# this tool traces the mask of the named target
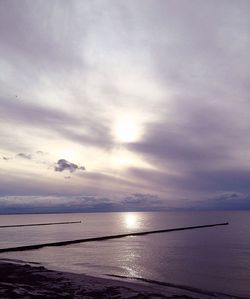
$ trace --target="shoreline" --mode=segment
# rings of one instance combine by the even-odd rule
[[[211,298],[226,299],[246,299],[248,298],[203,290],[186,286],[172,284],[165,282],[157,282],[148,280],[141,278],[137,278],[109,276],[109,278],[102,278],[80,274],[50,270],[38,264],[20,261],[15,261],[0,259],[0,299],[23,298],[31,299],[36,298],[54,299],[59,298],[71,299],[75,298],[98,299],[117,299],[121,298],[134,299],[158,299],[175,298],[198,299],[207,299]],[[120,279],[127,279],[125,281]]]

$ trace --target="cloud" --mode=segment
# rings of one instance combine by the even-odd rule
[[[129,196],[125,197],[123,201],[124,204],[134,204],[145,205],[149,203],[152,204],[152,203],[157,204],[161,202],[158,195],[151,194],[135,193]]]
[[[46,152],[44,152],[40,150],[39,150],[35,152],[37,153],[36,154],[41,156],[48,155],[48,153]]]
[[[23,153],[19,153],[15,156],[20,157],[22,157],[20,158],[31,160],[32,159],[32,155],[30,154]]]
[[[30,160],[32,160],[37,163],[44,164],[50,164],[46,161],[42,161],[39,159],[43,156],[45,156],[49,155],[49,154],[39,150],[34,153],[26,153],[22,152],[18,153],[15,155],[11,157],[2,156],[2,159],[7,161],[10,160],[20,158]]]
[[[166,204],[153,194],[133,194],[126,196],[121,195],[115,196],[99,196],[95,195],[89,196],[17,196],[0,196],[1,213],[9,213],[17,211],[22,213],[29,212],[46,212],[50,211],[57,212],[96,212],[119,211],[140,211],[161,210],[164,206],[166,209]]]
[[[1,102],[1,119],[6,120],[23,125],[30,123],[34,126],[42,126],[42,125],[46,126],[52,124],[55,126],[63,123],[64,122],[69,123],[73,123],[75,122],[74,118],[66,113],[57,110],[49,107],[44,107],[41,105],[26,102],[17,102],[14,97],[4,98],[3,96],[0,98]]]
[[[156,170],[135,168],[130,168],[128,171],[128,176],[133,177],[139,182],[146,182],[148,187],[152,189],[156,189],[160,192],[165,193],[167,198],[171,199],[171,197],[177,200],[187,197],[199,198],[210,193],[213,194],[215,191],[220,192],[250,192],[249,184],[250,178],[250,171],[239,168],[219,168],[205,169],[203,168],[199,170],[191,167],[177,173],[175,169]]]
[[[111,196],[103,196],[93,195],[89,196],[83,195],[74,195],[60,196],[56,195],[42,196],[31,196],[27,195],[23,196],[0,196],[1,214],[18,212],[21,213],[26,213],[31,212],[35,213],[44,212],[96,212],[119,211],[151,211],[184,210],[239,210],[250,209],[250,193],[232,192],[218,192],[218,193],[200,200],[188,199],[187,198],[183,201],[169,201],[154,194],[145,193],[129,194],[126,196],[121,195]]]
[[[6,161],[13,159],[10,157],[2,156],[2,159]]]
[[[33,129],[46,132],[55,136],[59,136],[64,139],[78,143],[86,146],[86,145],[109,148],[111,147],[113,142],[108,127],[108,125],[103,122],[101,117],[92,112],[98,109],[91,109],[91,104],[90,106],[91,112],[83,117],[77,113],[69,113],[61,110],[60,107],[56,108],[32,103],[26,101],[21,103],[10,97],[6,98],[0,96],[1,108],[0,115],[1,119],[0,122],[7,122],[15,126],[17,125],[24,129],[24,133],[31,125]],[[16,136],[15,140],[20,137],[15,135],[15,130],[11,130],[6,138],[8,141],[11,136]],[[84,131],[79,132],[78,127],[85,128]],[[20,143],[24,142],[20,139]],[[4,129],[4,124],[1,129]]]
[[[64,159],[59,159],[56,164],[54,168],[55,171],[58,172],[64,172],[62,171],[67,170],[72,173],[73,172],[77,170],[81,170],[84,171],[85,169],[85,167],[83,166],[79,166],[76,164],[70,162]]]
[[[236,192],[216,192],[218,193],[213,196],[211,196],[205,200],[196,202],[190,208],[194,209],[217,210],[249,210],[250,208],[250,193]]]

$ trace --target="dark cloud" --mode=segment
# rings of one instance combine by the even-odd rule
[[[64,170],[68,170],[69,172],[73,172],[77,170],[83,170],[81,171],[85,170],[85,167],[83,166],[79,166],[76,164],[70,162],[64,159],[59,159],[56,164],[54,168],[55,171],[59,172],[63,172]]]
[[[128,172],[129,177],[133,177],[139,181],[147,183],[148,187],[155,188],[165,192],[167,197],[172,198],[169,194],[173,191],[181,198],[188,196],[187,194],[193,193],[193,197],[201,196],[202,193],[206,194],[216,192],[214,191],[227,192],[250,192],[250,171],[238,168],[218,169],[204,169],[200,170],[190,169],[177,174],[170,168],[164,171],[135,168],[130,168]]]
[[[195,203],[192,208],[194,209],[217,210],[249,210],[250,208],[250,193],[232,192],[233,193],[228,192],[226,193],[220,193],[216,195],[210,197],[205,200],[201,201]]]
[[[134,168],[129,169],[130,174],[136,178],[149,183],[153,187],[157,185],[159,189],[168,190],[176,190],[176,193],[184,195],[186,191],[200,194],[200,192],[229,191],[245,192],[250,190],[249,184],[250,178],[250,166],[245,162],[250,144],[249,134],[250,126],[246,120],[247,114],[250,118],[249,110],[245,106],[245,111],[241,119],[238,112],[222,108],[220,105],[216,106],[209,103],[208,98],[203,102],[191,99],[187,96],[186,101],[181,98],[179,104],[174,105],[176,114],[174,118],[166,117],[157,123],[149,123],[145,128],[145,134],[142,140],[126,145],[129,149],[144,157],[148,161],[158,168],[154,170]]]
[[[38,212],[97,212],[120,211],[150,211],[179,210],[242,210],[250,208],[250,197],[249,193],[231,192],[224,193],[222,192],[210,197],[200,200],[191,199],[179,202],[177,201],[167,201],[154,194],[148,194],[140,193],[123,196],[121,195],[117,197],[93,196],[81,196],[77,195],[60,196],[56,195],[32,196],[0,196],[1,213],[13,213],[18,211],[19,213]]]
[[[170,164],[176,170],[184,168],[191,170],[197,168],[204,168],[218,162],[230,165],[230,163],[240,152],[244,155],[250,145],[250,139],[247,134],[250,129],[249,123],[236,120],[233,112],[227,115],[225,111],[220,111],[220,109],[215,107],[211,107],[207,104],[192,103],[183,107],[176,107],[176,116],[175,120],[162,119],[162,122],[149,124],[145,127],[145,134],[143,140],[138,142],[129,144],[128,148],[139,153],[144,155],[155,164],[166,166]],[[181,120],[178,119],[181,114]],[[235,118],[235,122],[231,121]]]
[[[163,210],[168,208],[168,203],[163,201],[158,195],[154,194],[134,193],[122,199],[121,204],[122,205],[124,210],[132,210],[130,211],[137,210],[159,210],[163,209]]]
[[[124,198],[123,203],[126,204],[140,204],[153,203],[157,203],[162,202],[159,200],[159,196],[150,194],[134,193],[136,194],[133,194]]]
[[[124,198],[121,194],[119,197],[91,196],[21,196],[0,196],[1,213],[10,213],[17,210],[22,213],[33,212],[66,212],[96,212],[119,211],[141,211],[160,210],[165,204],[156,195],[150,194],[133,194]],[[138,201],[139,197],[141,200]]]

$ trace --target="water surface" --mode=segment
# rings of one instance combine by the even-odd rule
[[[32,251],[6,253],[0,254],[1,258],[19,259],[41,263],[49,268],[54,269],[101,276],[107,274],[123,275],[133,277],[139,277],[178,284],[187,285],[210,290],[230,293],[250,297],[250,212],[136,212],[132,213],[53,214],[33,215],[6,215],[0,216],[0,225],[69,221],[76,221],[81,220],[82,224],[76,224],[30,227],[8,228],[0,229],[0,247],[2,248],[84,238],[122,233],[162,229],[222,222],[229,222],[229,226],[223,226],[186,231],[173,232],[153,235],[137,236],[99,242],[82,243],[61,247],[48,247]]]

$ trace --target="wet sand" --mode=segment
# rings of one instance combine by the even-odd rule
[[[48,270],[44,267],[39,265],[33,265],[23,262],[13,262],[0,260],[0,299],[24,298],[27,299],[33,298],[46,299],[68,298],[67,299],[79,298],[94,299],[117,299],[121,298],[134,299],[161,299],[170,298],[203,299],[216,298],[227,299],[234,299],[243,298],[229,295],[201,290],[183,286],[179,286],[167,283],[153,283],[149,284],[150,281],[143,281],[135,283],[124,281],[93,277],[82,274],[78,274]]]

